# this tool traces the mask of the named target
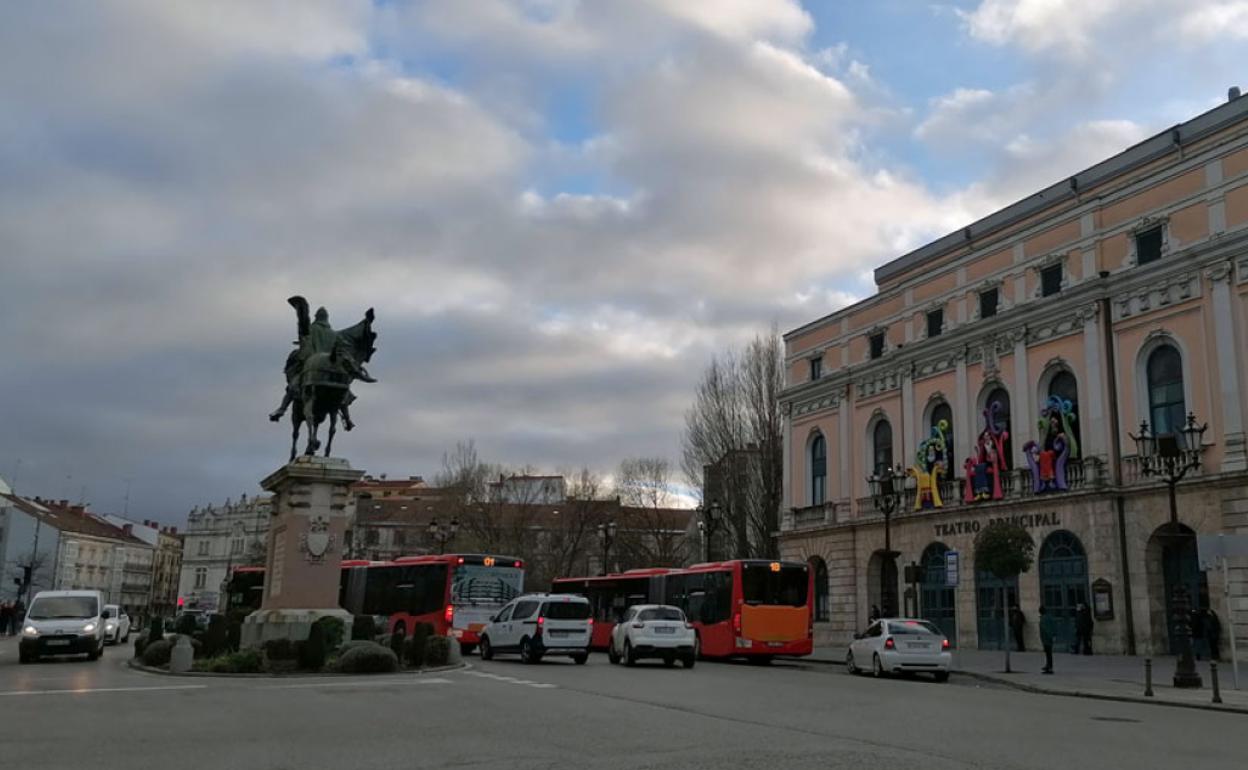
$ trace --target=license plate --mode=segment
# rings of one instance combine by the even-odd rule
[[[69,640],[57,639],[55,640],[48,640],[47,643],[48,646],[69,646],[70,642]]]
[[[769,642],[767,647],[776,648],[783,647],[785,643],[781,642]]]
[[[925,643],[918,643],[912,642],[907,644],[908,649],[921,649],[926,650],[929,646]]]
[[[661,634],[674,634],[676,629],[670,628],[660,627],[654,629],[656,633]]]
[[[551,630],[551,637],[564,637],[568,636],[571,632],[567,631],[555,630]]]

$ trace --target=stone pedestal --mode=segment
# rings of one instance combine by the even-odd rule
[[[351,497],[350,486],[364,474],[353,469],[345,459],[301,456],[264,479],[260,485],[273,495],[262,608],[247,617],[242,628],[242,646],[257,646],[272,638],[306,639],[312,624],[322,617],[339,617],[346,625],[344,638],[350,639],[351,615],[338,606],[342,553]]]

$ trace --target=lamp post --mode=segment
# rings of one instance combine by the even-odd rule
[[[712,547],[712,540],[722,520],[722,509],[718,500],[712,500],[710,507],[697,506],[697,525],[701,536],[703,549],[703,559],[706,563],[711,561]]]
[[[609,572],[609,557],[611,548],[614,544],[617,530],[617,525],[613,520],[604,524],[600,523],[597,527],[598,536],[602,551],[602,574],[605,575]]]
[[[431,539],[438,544],[438,553],[441,554],[445,552],[445,548],[448,542],[454,538],[457,533],[459,526],[458,518],[453,518],[445,529],[441,526],[436,518],[432,518],[427,528],[427,531]]]
[[[1176,545],[1183,537],[1179,529],[1176,493],[1176,487],[1189,471],[1199,469],[1203,435],[1208,424],[1197,425],[1197,417],[1189,411],[1184,427],[1176,431],[1159,434],[1152,430],[1146,420],[1141,422],[1139,435],[1129,434],[1136,443],[1142,473],[1149,477],[1156,476],[1167,484],[1169,498],[1169,522],[1167,535]],[[1180,581],[1175,587],[1170,598],[1170,614],[1179,649],[1179,655],[1172,684],[1177,688],[1200,688],[1203,680],[1196,670],[1193,656],[1190,623],[1191,598],[1185,586]]]
[[[896,616],[896,609],[894,601],[895,581],[890,591],[889,580],[889,568],[898,554],[891,547],[891,516],[900,506],[903,486],[899,483],[901,476],[890,466],[885,466],[882,471],[871,475],[867,479],[871,490],[874,507],[884,515],[884,539],[883,562],[881,566],[881,612],[884,616]]]

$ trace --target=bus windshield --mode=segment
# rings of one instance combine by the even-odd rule
[[[462,564],[455,568],[451,595],[453,604],[480,605],[502,605],[521,594],[523,589],[523,572],[522,568]]]
[[[747,564],[742,566],[742,592],[745,603],[751,605],[805,606],[807,600],[808,576],[806,567],[783,565],[776,571],[769,562],[762,564]]]

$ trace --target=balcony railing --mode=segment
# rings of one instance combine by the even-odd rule
[[[829,501],[824,503],[790,510],[785,518],[786,529],[798,529],[835,523],[837,519],[837,513],[838,507],[845,507],[846,502]]]
[[[1131,485],[1161,482],[1161,476],[1148,476],[1143,473],[1143,466],[1142,459],[1137,455],[1129,455],[1122,458],[1123,485]],[[1204,448],[1199,450],[1184,452],[1183,463],[1189,463],[1198,460]],[[1187,472],[1185,480],[1202,475],[1201,471],[1203,466],[1197,466]]]

